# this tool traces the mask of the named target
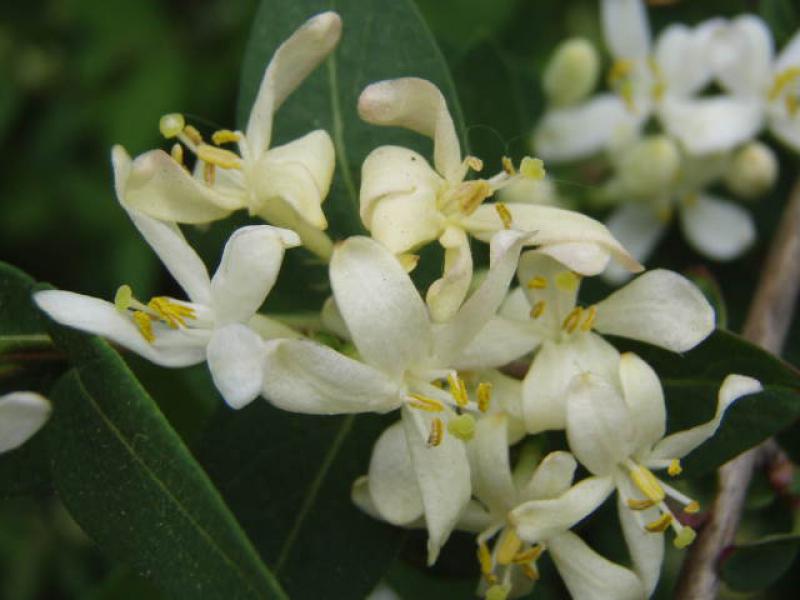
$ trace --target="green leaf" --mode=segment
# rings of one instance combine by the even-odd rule
[[[798,11],[796,4],[793,0],[762,0],[759,4],[758,10],[761,16],[767,23],[774,34],[779,45],[788,41],[791,36],[795,33],[800,22],[800,11]]]
[[[200,453],[203,464],[263,556],[292,598],[363,598],[370,592],[387,571],[402,542],[402,531],[362,514],[349,499],[352,482],[367,470],[372,444],[387,423],[387,419],[372,415],[333,417],[291,414],[277,409],[259,399],[240,412],[223,411],[207,435]]]
[[[800,372],[783,361],[735,334],[718,329],[705,341],[693,350],[681,355],[650,346],[620,339],[614,340],[618,348],[632,351],[639,355],[653,367],[662,379],[668,407],[668,431],[673,432],[697,425],[710,419],[715,412],[719,387],[726,376],[733,373],[753,377],[761,381],[764,386],[763,392],[742,398],[729,408],[717,434],[689,455],[684,463],[686,475],[698,475],[709,471],[791,425],[800,415]]]
[[[244,598],[287,598],[274,576],[266,569],[247,537],[208,478],[150,398],[135,379],[119,356],[105,342],[55,327],[56,341],[67,351],[76,366],[61,379],[51,394],[56,408],[51,428],[53,478],[60,496],[77,522],[107,554],[132,566],[171,597]]]
[[[800,535],[783,534],[768,536],[756,542],[734,546],[722,563],[720,569],[723,581],[732,588],[739,591],[748,592],[756,591],[770,586],[778,580],[791,566],[800,548]]]

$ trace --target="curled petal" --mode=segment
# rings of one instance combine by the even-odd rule
[[[40,430],[51,414],[51,406],[47,399],[37,393],[25,391],[19,391],[0,396],[0,453],[12,450],[20,446]]]
[[[446,321],[454,315],[462,304],[467,294],[472,279],[473,263],[469,240],[463,229],[451,226],[447,228],[439,240],[445,251],[443,276],[431,284],[426,295],[426,301],[433,321],[438,322]]]
[[[575,471],[577,467],[577,462],[573,456],[567,452],[557,451],[547,455],[533,473],[523,492],[524,498],[530,500],[539,500],[558,497],[567,492],[572,484]]]

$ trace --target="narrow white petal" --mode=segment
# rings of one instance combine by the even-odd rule
[[[714,435],[720,424],[728,407],[735,401],[744,396],[758,393],[764,389],[759,381],[750,377],[732,374],[727,376],[723,382],[719,391],[715,416],[708,422],[668,436],[655,446],[651,456],[652,460],[681,458],[691,452],[701,444]]]
[[[334,252],[330,267],[330,279],[337,305],[359,351],[366,361],[387,373],[399,374],[416,360],[421,360],[429,354],[431,331],[426,307],[410,278],[395,257],[380,242],[364,237],[351,237],[340,245]]]
[[[575,377],[567,392],[567,436],[570,447],[577,459],[593,474],[603,476],[612,474],[618,463],[626,459],[632,452],[633,425],[629,411],[619,391],[607,381],[595,375],[583,374]]]
[[[256,313],[245,323],[248,327],[265,340],[280,338],[301,339],[306,338],[303,334],[293,329],[284,323],[273,318],[268,317],[264,314]]]
[[[172,330],[165,327],[156,333],[155,343],[151,344],[147,342],[130,317],[118,311],[114,305],[101,299],[65,291],[48,290],[36,293],[34,299],[39,307],[58,323],[90,333],[102,336],[130,350],[159,365],[169,367],[182,367],[205,362],[206,354],[207,332],[190,332],[183,329]]]
[[[350,340],[351,337],[346,324],[336,304],[335,300],[332,296],[327,298],[323,305],[320,316],[323,325],[326,330],[346,340]]]
[[[426,522],[429,534],[428,545],[428,565],[432,564],[436,561],[439,551],[455,526],[462,511],[469,501],[471,492],[470,471],[464,443],[450,435],[445,434],[440,445],[435,447],[428,447],[426,441],[414,420],[415,416],[406,407],[403,411],[403,424],[423,501]],[[419,414],[427,422],[429,413]]]
[[[658,582],[664,557],[664,533],[652,533],[645,530],[635,517],[633,511],[626,505],[626,499],[641,496],[626,476],[618,475],[619,492],[617,496],[617,505],[620,523],[636,572],[644,587],[645,597],[650,598]],[[638,512],[643,522],[651,522],[660,516],[657,507]]]
[[[643,59],[649,55],[651,48],[651,34],[645,4],[642,0],[602,0],[601,7],[601,14],[605,41],[613,57],[632,59],[638,58]]]
[[[19,391],[6,394],[0,397],[0,453],[12,450],[20,446],[40,430],[51,414],[51,406],[47,399],[37,393],[24,391]]]
[[[548,548],[550,555],[572,598],[576,600],[641,600],[647,597],[640,580],[633,572],[610,561],[593,550],[575,534],[568,532],[548,540]]]
[[[212,280],[213,305],[218,325],[236,322],[246,322],[261,307],[274,284],[282,263],[285,249],[299,245],[300,241],[297,235],[292,231],[264,225],[243,227],[233,233],[226,244],[219,266]]]
[[[215,385],[229,406],[238,410],[247,405],[261,393],[264,377],[266,351],[264,340],[245,325],[231,324],[216,330],[210,339],[207,349],[208,366]]]
[[[666,411],[663,390],[658,376],[649,365],[633,353],[626,353],[621,356],[619,367],[624,400],[628,407],[634,425],[633,438],[633,448],[648,450],[664,436],[666,424]]]
[[[774,108],[770,111],[769,122],[769,127],[772,134],[781,142],[796,152],[800,152],[800,119],[787,115],[785,104],[780,104],[777,112]]]
[[[329,414],[371,412],[386,412],[397,408],[401,402],[399,386],[380,372],[364,364],[349,358],[327,347],[312,342],[299,340],[280,340],[267,343],[267,351],[263,395],[277,407],[294,412],[317,414]]]
[[[505,414],[499,413],[485,416],[479,419],[476,425],[475,436],[468,448],[471,468],[473,493],[491,512],[501,514],[507,512],[514,506],[516,499],[516,491],[512,478],[509,457],[508,420]]]
[[[645,263],[662,237],[666,229],[666,223],[656,215],[656,211],[646,204],[636,203],[628,203],[615,210],[606,224],[610,232],[631,255],[637,261]],[[631,278],[631,273],[615,263],[611,263],[603,276],[614,283],[621,283]]]
[[[459,227],[449,226],[438,240],[445,250],[443,276],[432,283],[428,289],[426,296],[426,300],[432,320],[436,322],[444,322],[453,317],[462,304],[472,282],[473,264],[469,240],[465,231]]]
[[[594,328],[599,332],[639,340],[677,352],[684,352],[696,346],[713,331],[715,324],[714,310],[698,288],[688,280],[677,273],[660,269],[646,272],[596,305],[597,311]]]
[[[279,47],[271,58],[264,75],[247,124],[246,137],[252,152],[260,153],[266,150],[270,144],[273,116],[284,101],[327,56],[337,44],[341,34],[342,20],[335,12],[324,12],[309,19],[286,40]]]
[[[747,210],[731,202],[706,194],[697,197],[696,201],[681,207],[680,216],[684,234],[692,246],[699,252],[712,259],[722,261],[731,260],[739,256],[749,248],[755,240],[756,233],[753,218]]]
[[[699,91],[707,85],[712,75],[711,65],[708,58],[709,50],[709,36],[703,34],[702,30],[692,29],[682,24],[673,24],[664,29],[660,34],[656,42],[655,53],[655,60],[665,84],[667,93],[680,96],[687,96]]]
[[[424,510],[423,503],[402,422],[398,421],[383,432],[374,446],[369,466],[369,493],[373,504],[381,518],[392,524],[401,526],[410,524],[422,517]]]
[[[444,97],[436,86],[427,80],[409,77],[372,83],[361,92],[358,103],[358,110],[360,117],[370,124],[403,127],[417,132],[434,140],[434,164],[437,172],[450,182],[457,183],[462,179],[461,152],[458,137]]]
[[[548,453],[533,473],[521,495],[527,500],[538,500],[558,497],[565,493],[572,484],[577,465],[577,461],[570,453],[562,451]]]
[[[527,326],[527,322],[522,323],[498,316],[491,319],[457,356],[453,360],[453,367],[462,370],[470,370],[499,367],[507,364],[521,357],[534,350],[541,342],[541,335]]]
[[[481,503],[475,500],[470,500],[463,510],[456,525],[457,530],[478,534],[485,530],[492,525],[494,519]]]
[[[771,32],[762,19],[752,15],[743,15],[733,20],[730,24],[717,29],[712,36],[711,56],[718,80],[725,89],[738,95],[749,96],[758,95],[765,92],[769,82],[773,57],[773,41]]]

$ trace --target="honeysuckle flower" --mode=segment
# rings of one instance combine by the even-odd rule
[[[712,30],[712,60],[717,78],[721,86],[733,94],[744,110],[752,111],[759,126],[765,121],[773,135],[782,142],[800,152],[800,32],[796,33],[776,57],[772,33],[762,19],[752,15],[743,15],[726,23],[715,20],[709,25]]]
[[[617,384],[595,375],[585,374],[576,376],[567,394],[567,436],[570,448],[578,460],[594,475],[611,482],[617,491],[617,504],[623,532],[636,570],[650,595],[657,584],[664,551],[663,532],[670,528],[675,531],[674,544],[681,549],[691,544],[695,536],[693,529],[681,524],[672,506],[681,505],[683,512],[690,514],[699,511],[699,504],[653,474],[653,470],[666,469],[671,477],[681,473],[680,460],[713,435],[718,428],[727,408],[740,397],[758,392],[763,388],[756,379],[739,375],[728,375],[720,387],[715,416],[706,423],[665,436],[666,411],[663,392],[658,376],[643,360],[628,352],[621,357]]]
[[[549,257],[531,250],[522,255],[518,269],[519,288],[509,296],[501,313],[515,325],[504,339],[513,339],[514,334],[537,337],[540,343],[523,383],[522,413],[528,432],[533,433],[550,429],[563,429],[566,424],[565,391],[575,375],[586,371],[613,381],[617,378],[619,352],[598,334],[610,334],[646,342],[676,352],[684,352],[698,344],[714,330],[714,311],[703,295],[691,282],[674,272],[663,270],[648,271],[595,305],[584,307],[576,305],[581,278]]]
[[[226,217],[233,211],[244,208],[272,224],[296,231],[308,249],[327,259],[331,251],[331,243],[324,231],[328,224],[320,206],[330,189],[336,155],[328,132],[317,130],[284,145],[270,148],[273,116],[285,100],[336,46],[341,32],[341,18],[334,12],[325,12],[310,19],[277,49],[266,70],[244,132],[221,130],[214,133],[209,144],[180,114],[164,115],[159,128],[165,137],[177,141],[169,155],[160,149],[137,156],[121,197],[126,205],[161,220],[180,223],[205,223]],[[184,147],[197,156],[197,162],[193,176],[183,164]],[[235,143],[238,153],[221,146]]]
[[[15,449],[24,443],[40,430],[51,414],[51,407],[49,401],[38,393],[26,391],[17,391],[0,396],[0,453],[8,452]]]
[[[429,562],[433,562],[470,496],[469,469],[463,440],[470,438],[476,415],[486,411],[491,402],[492,391],[488,381],[480,381],[471,395],[459,373],[465,359],[470,368],[498,366],[508,359],[508,350],[497,345],[486,345],[478,363],[478,353],[468,349],[499,308],[513,274],[525,236],[513,231],[501,231],[491,240],[491,265],[486,277],[451,319],[443,323],[432,322],[428,309],[407,273],[391,252],[378,241],[363,237],[350,238],[335,248],[329,270],[335,302],[357,354],[356,359],[314,342],[299,340],[281,340],[271,343],[267,356],[264,396],[280,408],[295,412],[321,414],[373,412],[386,413],[400,408],[401,420],[386,443],[397,449],[405,443],[413,466],[408,485],[418,488],[429,533]],[[405,523],[412,508],[400,506],[397,513],[389,506],[379,503],[387,521]],[[520,348],[521,355],[530,348]]]
[[[731,167],[732,157],[729,153],[710,154],[700,157],[681,152],[674,140],[668,136],[658,135],[646,137],[620,152],[621,158],[617,160],[617,172],[600,192],[606,201],[620,203],[606,222],[609,229],[625,246],[637,260],[645,262],[665,232],[676,211],[684,235],[693,248],[708,258],[720,261],[732,260],[747,250],[755,240],[756,231],[752,216],[743,207],[715,194],[707,192],[706,188],[721,181]],[[604,275],[610,280],[618,283],[630,278],[625,271],[612,264]]]
[[[188,297],[188,302],[160,295],[144,303],[135,298],[130,287],[126,285],[120,287],[113,302],[67,291],[48,290],[36,293],[34,298],[39,307],[58,323],[105,337],[157,364],[169,367],[184,367],[207,361],[215,384],[229,405],[238,409],[253,400],[261,391],[265,347],[261,335],[297,335],[279,324],[257,313],[276,280],[286,249],[299,245],[300,241],[295,232],[266,225],[243,227],[234,232],[226,244],[218,269],[211,279],[204,264],[175,224],[162,222],[130,209],[129,215],[137,228]],[[119,146],[112,152],[118,194],[129,174],[131,165],[130,158]]]
[[[436,321],[444,321],[453,315],[464,299],[471,281],[473,266],[468,234],[486,242],[499,230],[511,228],[534,233],[529,242],[581,273],[594,274],[603,270],[612,254],[630,270],[641,268],[599,223],[581,214],[552,207],[525,203],[484,203],[498,189],[519,178],[541,179],[544,175],[541,162],[528,158],[522,161],[519,173],[507,158],[504,171],[488,179],[465,180],[469,170],[481,171],[482,162],[474,157],[462,157],[456,130],[443,96],[436,86],[422,79],[403,78],[371,84],[361,94],[358,107],[361,118],[372,124],[407,128],[434,139],[433,167],[419,154],[409,149],[395,146],[383,146],[372,151],[363,164],[360,197],[360,212],[363,223],[373,236],[401,258],[412,269],[416,259],[412,254],[417,248],[437,239],[445,250],[444,275],[428,289],[426,300]]]

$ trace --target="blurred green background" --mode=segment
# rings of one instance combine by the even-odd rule
[[[0,258],[55,286],[111,299],[120,283],[130,283],[140,297],[174,291],[174,286],[116,203],[111,184],[109,154],[112,144],[122,143],[132,155],[164,144],[158,133],[158,118],[166,112],[179,111],[207,130],[233,126],[240,62],[258,0],[29,0],[25,2],[3,2],[0,11]],[[568,34],[599,40],[596,0],[417,0],[453,71],[462,102],[471,150],[490,164],[506,153],[518,158],[529,152],[525,138],[543,108],[538,78],[551,49]],[[37,500],[11,497],[0,502],[0,600],[42,598],[128,598],[156,597],[144,582],[100,556],[54,498],[45,493]],[[797,174],[797,157],[781,150],[782,177],[773,194],[752,205],[762,242],[738,261],[724,265],[708,263],[689,250],[674,230],[662,244],[652,264],[683,270],[701,268],[705,280],[721,287],[733,330],[740,326],[780,209]],[[131,364],[180,432],[191,442],[215,407],[214,398],[198,392],[205,405],[183,401],[209,383],[204,369],[188,369],[171,378],[158,377],[158,371],[133,358]],[[735,15],[747,10],[759,12],[772,24],[779,44],[798,28],[800,13],[794,0],[685,0],[651,8],[654,30],[672,21],[696,22],[713,15]],[[201,254],[213,267],[231,223],[214,227],[213,235],[191,235]],[[785,529],[786,514],[768,501],[754,508],[756,517],[776,521],[765,528]],[[555,173],[564,193],[580,195],[584,182],[566,169]],[[800,362],[800,327],[795,321],[786,355],[792,363]],[[395,578],[409,582],[413,579],[400,565]],[[601,293],[601,283],[589,292]]]

